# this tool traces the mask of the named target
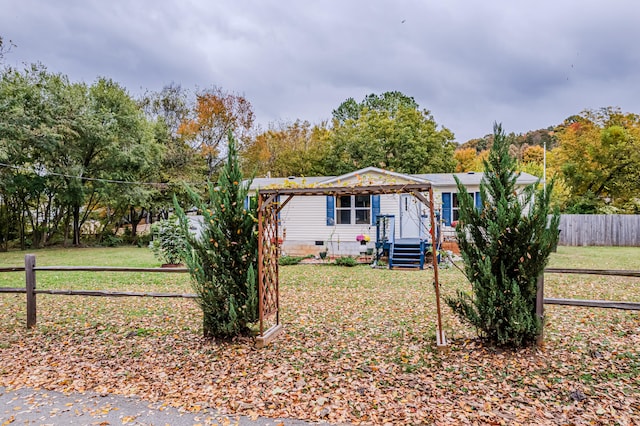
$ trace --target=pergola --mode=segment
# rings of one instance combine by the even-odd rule
[[[279,313],[279,285],[278,262],[280,241],[278,235],[278,214],[285,205],[295,196],[323,196],[395,194],[410,193],[429,208],[431,225],[431,239],[434,244],[436,240],[434,197],[432,186],[428,183],[408,183],[406,184],[376,184],[364,186],[319,186],[304,188],[284,188],[262,189],[258,191],[258,285],[259,311],[259,334],[256,340],[256,345],[260,348],[269,344],[282,330]],[[438,273],[437,254],[432,255],[437,313],[437,323],[436,338],[438,348],[446,348],[446,341],[442,327]],[[428,199],[422,194],[426,192],[430,195]]]

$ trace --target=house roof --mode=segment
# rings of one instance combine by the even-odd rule
[[[400,179],[417,183],[431,183],[435,188],[445,186],[455,186],[455,175],[463,185],[479,185],[484,174],[483,172],[449,173],[411,174],[404,174],[385,170],[374,167],[368,167],[339,176],[326,176],[300,177],[292,176],[285,178],[255,178],[250,187],[251,190],[255,190],[269,188],[302,188],[306,186],[315,186],[320,185],[327,186],[331,186],[337,183],[352,180],[356,177],[366,175],[377,174],[385,178]],[[524,185],[537,182],[539,178],[523,172],[518,176],[517,183]],[[361,186],[368,186],[365,183]]]

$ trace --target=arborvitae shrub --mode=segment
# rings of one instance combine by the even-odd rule
[[[237,148],[235,139],[229,135],[228,158],[220,174],[217,185],[208,184],[208,200],[203,200],[190,187],[188,190],[192,203],[203,216],[202,230],[198,236],[189,232],[189,221],[174,197],[174,203],[183,231],[186,235],[186,247],[183,259],[191,274],[193,288],[198,296],[197,300],[203,312],[203,329],[205,337],[226,338],[249,333],[249,325],[258,319],[257,274],[257,260],[256,203],[254,198],[246,205],[251,180],[243,182],[243,177],[239,165]]]
[[[455,228],[467,276],[473,285],[471,294],[459,291],[456,298],[446,298],[447,303],[461,319],[476,327],[480,335],[496,345],[517,347],[534,343],[543,326],[536,314],[537,279],[547,265],[550,253],[557,243],[558,235],[559,214],[555,211],[549,220],[550,206],[550,195],[553,189],[553,181],[544,192],[538,183],[521,188],[516,187],[517,172],[515,159],[509,155],[509,144],[500,126],[496,124],[494,128],[494,142],[488,158],[484,163],[484,174],[480,187],[482,207],[476,208],[473,198],[457,178],[460,221]]]

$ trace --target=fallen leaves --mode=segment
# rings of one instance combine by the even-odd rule
[[[258,351],[250,338],[224,343],[209,342],[200,337],[201,314],[196,304],[188,300],[39,296],[39,326],[33,331],[24,330],[23,296],[3,295],[0,301],[0,385],[11,387],[29,386],[71,393],[87,391],[133,395],[197,412],[211,407],[224,413],[318,421],[381,424],[390,423],[483,424],[630,423],[640,418],[640,320],[637,313],[553,306],[547,309],[546,348],[532,348],[514,352],[484,346],[474,338],[474,331],[459,323],[449,310],[444,311],[445,331],[452,350],[446,356],[435,351],[434,302],[431,271],[411,272],[303,265],[281,268],[281,317],[286,331],[270,346]],[[452,294],[462,285],[455,270],[442,271],[443,292]],[[563,278],[556,283],[547,279],[547,292],[565,291],[567,281]],[[626,287],[626,295],[633,300],[640,300],[640,282]],[[116,407],[96,406],[94,415]],[[121,417],[122,424],[134,423],[135,419]]]

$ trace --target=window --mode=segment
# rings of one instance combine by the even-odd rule
[[[454,222],[459,220],[459,207],[458,194],[453,192],[452,197],[452,218],[451,222]]]
[[[458,196],[457,192],[452,194],[451,215],[451,222],[454,222],[459,220],[459,203]],[[476,193],[469,193],[469,194],[476,204],[477,198]],[[479,197],[479,193],[477,193],[478,195]]]
[[[365,224],[369,225],[371,222],[371,197],[368,195],[346,195],[344,196],[336,196],[336,224]]]

